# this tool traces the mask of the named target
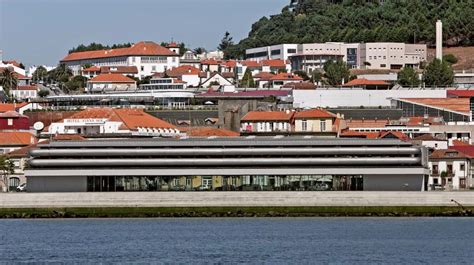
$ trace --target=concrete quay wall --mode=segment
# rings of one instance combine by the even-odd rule
[[[456,206],[452,199],[466,206],[474,206],[474,192],[160,192],[152,193],[16,193],[0,194],[0,208],[77,208],[86,207],[90,208],[109,207],[229,207],[336,207],[352,207],[359,206],[363,207],[382,206]]]

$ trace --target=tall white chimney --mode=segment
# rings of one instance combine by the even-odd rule
[[[442,60],[443,54],[443,50],[442,52],[443,46],[443,37],[442,39],[443,33],[442,24],[441,20],[438,20],[436,24],[436,58],[440,60]]]

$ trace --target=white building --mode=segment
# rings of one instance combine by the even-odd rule
[[[136,81],[128,77],[124,76],[120,74],[101,74],[91,79],[87,82],[87,86],[86,91],[92,93],[109,93],[129,91],[137,91],[137,86]]]
[[[163,72],[168,69],[179,66],[180,62],[179,54],[165,47],[150,41],[141,41],[127,48],[80,52],[75,52],[70,54],[63,58],[60,62],[65,64],[73,71],[74,75],[79,75],[83,65],[94,65],[99,67],[104,66],[135,66],[138,70],[138,75],[141,79],[154,73]]]
[[[38,89],[36,86],[30,85],[26,85],[24,86],[18,86],[16,89],[12,90],[11,91],[13,97],[18,100],[24,100],[33,99],[38,97]]]
[[[246,59],[257,61],[264,60],[272,59],[287,60],[290,58],[289,57],[297,54],[298,44],[282,44],[278,45],[254,48],[246,50]]]
[[[450,190],[457,190],[468,189],[472,183],[471,168],[471,161],[469,156],[459,151],[450,149],[446,149],[444,150],[436,150],[431,154],[429,159],[430,175],[428,185],[431,190],[441,189]]]
[[[291,60],[293,71],[298,70],[309,72],[319,69],[322,69],[325,63],[330,60],[342,60],[347,63],[350,68],[359,69],[400,69],[406,66],[410,67],[419,68],[420,63],[427,60],[427,45],[396,43],[350,43],[328,42],[326,43],[288,44],[283,44],[279,45],[255,48],[246,50],[246,57],[251,60],[278,59]]]
[[[175,136],[179,134],[179,130],[173,125],[146,113],[141,109],[123,109],[101,108],[89,108],[73,115],[66,119],[51,124],[48,129],[48,134],[76,134],[90,136],[118,134],[122,135],[161,136]]]

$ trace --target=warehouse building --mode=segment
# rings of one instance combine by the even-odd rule
[[[319,139],[308,137],[291,137],[287,138],[275,137],[249,137],[245,138],[184,139],[122,140],[62,141],[40,145],[31,152],[32,158],[29,162],[29,168],[26,173],[29,192],[80,192],[147,191],[240,191],[258,190],[269,191],[277,190],[290,191],[340,190],[393,191],[423,191],[428,173],[427,164],[427,155],[424,148],[397,140],[377,140]]]

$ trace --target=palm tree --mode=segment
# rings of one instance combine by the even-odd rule
[[[7,156],[3,155],[1,156],[0,157],[0,167],[1,183],[2,181],[5,188],[4,189],[7,193],[8,191],[8,176],[14,173],[14,164]]]
[[[9,68],[5,68],[2,73],[0,79],[0,84],[3,88],[6,95],[8,97],[10,96],[11,90],[16,89],[18,82],[18,80],[14,71],[10,70]]]

